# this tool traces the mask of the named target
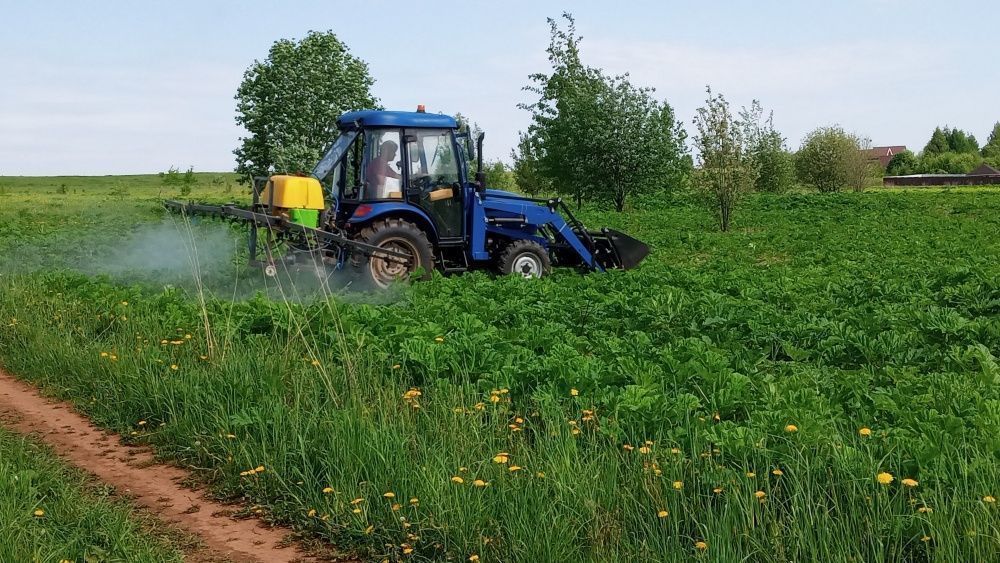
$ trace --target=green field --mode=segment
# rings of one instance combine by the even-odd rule
[[[708,213],[683,197],[643,202],[624,214],[584,209],[585,222],[619,229],[651,244],[652,256],[637,270],[582,276],[568,270],[534,281],[476,273],[421,282],[383,296],[303,294],[239,267],[239,230],[166,218],[157,201],[179,195],[155,177],[0,179],[0,362],[6,369],[76,403],[91,419],[194,469],[221,495],[263,505],[268,515],[371,559],[518,561],[738,561],[987,561],[1000,552],[1000,277],[1000,189],[934,190],[752,196],[737,214],[733,233],[718,233]],[[220,201],[246,197],[228,175],[201,175],[190,198]],[[147,241],[152,225],[170,227],[161,243]],[[196,261],[166,259],[205,245]]]

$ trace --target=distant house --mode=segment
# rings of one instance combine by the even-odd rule
[[[881,146],[879,147],[873,147],[867,151],[870,159],[873,160],[878,160],[882,167],[886,168],[894,155],[907,150],[906,146]]]
[[[971,176],[1000,176],[1000,170],[997,169],[985,163],[984,163],[972,171],[967,175]]]

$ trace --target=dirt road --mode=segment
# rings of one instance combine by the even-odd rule
[[[36,436],[53,448],[56,453],[70,463],[94,475],[145,507],[161,521],[196,536],[205,546],[193,559],[244,562],[276,562],[313,561],[284,540],[291,530],[271,527],[255,519],[235,519],[229,515],[242,507],[221,504],[181,485],[189,476],[188,472],[176,467],[155,463],[148,449],[123,446],[117,435],[100,430],[72,409],[71,405],[43,398],[35,388],[0,371],[0,423],[11,430]]]

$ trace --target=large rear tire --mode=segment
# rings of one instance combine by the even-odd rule
[[[551,259],[547,250],[535,241],[521,239],[510,243],[502,251],[498,260],[498,268],[501,274],[507,275],[514,274],[527,278],[540,278],[547,275],[551,272]]]
[[[434,263],[433,248],[425,233],[414,224],[398,218],[390,218],[372,224],[359,232],[356,240],[377,247],[409,254],[412,258],[404,263],[377,257],[358,257],[353,262],[360,270],[362,284],[384,289],[395,282],[408,280],[419,269],[423,270],[422,279],[430,279]]]

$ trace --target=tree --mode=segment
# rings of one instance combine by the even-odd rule
[[[848,186],[854,191],[859,192],[864,190],[870,183],[881,175],[882,171],[880,163],[871,157],[872,145],[870,138],[851,134],[856,150],[845,153],[845,165],[847,170]]]
[[[522,133],[519,142],[517,149],[512,150],[511,156],[514,164],[512,170],[515,183],[521,192],[530,195],[536,195],[553,192],[552,183],[546,175],[542,172],[537,147],[532,137]]]
[[[936,127],[931,138],[923,150],[923,154],[927,155],[934,154],[941,154],[949,151],[950,149],[947,137],[945,133],[940,127]]]
[[[524,89],[537,95],[537,102],[519,105],[532,113],[532,121],[517,150],[530,152],[515,155],[515,174],[520,182],[529,176],[537,175],[560,193],[570,196],[580,205],[585,200],[612,202],[620,212],[629,197],[682,182],[689,170],[685,144],[686,135],[669,105],[652,98],[653,89],[632,86],[627,75],[608,77],[599,69],[587,67],[581,62],[578,37],[572,15],[563,13],[568,28],[563,31],[555,20],[549,19],[551,38],[547,51],[552,68],[551,74],[537,73],[529,77],[531,83]],[[534,188],[544,184],[531,179]]]
[[[920,162],[920,172],[930,174],[966,174],[970,172],[982,162],[982,157],[977,153],[968,153],[946,152],[946,153],[934,155],[922,155]]]
[[[979,153],[979,146],[977,141],[973,135],[967,133],[960,129],[950,129],[946,128],[945,133],[948,141],[949,151],[957,153]]]
[[[886,175],[893,176],[898,176],[914,174],[919,170],[919,163],[917,158],[912,151],[906,150],[894,155],[887,166],[886,171]]]
[[[693,138],[697,152],[697,166],[694,176],[694,186],[715,213],[721,230],[729,231],[733,211],[743,196],[753,188],[758,174],[758,168],[753,159],[752,144],[753,124],[746,120],[747,116],[742,114],[737,120],[732,114],[728,103],[722,95],[714,95],[709,86],[705,106],[698,109],[694,121],[697,132]]]
[[[819,128],[807,134],[796,156],[796,168],[798,177],[802,183],[814,187],[823,193],[839,191],[846,187],[858,188],[870,172],[867,165],[861,165],[861,159],[868,161],[868,154],[862,151],[862,144],[857,136],[846,132],[838,126]]]
[[[246,177],[269,174],[274,171],[297,172],[311,169],[336,134],[334,122],[345,111],[377,107],[377,101],[370,92],[373,82],[366,63],[350,54],[348,48],[331,32],[310,32],[301,41],[282,39],[273,43],[265,61],[256,61],[246,70],[236,95],[237,107],[236,122],[248,132],[248,136],[240,138],[241,145],[234,151],[237,162],[236,171]]]
[[[782,193],[790,189],[794,183],[794,162],[786,147],[784,138],[773,126],[773,112],[769,113],[767,119],[763,119],[763,109],[759,101],[753,100],[749,109],[745,107],[740,112],[741,119],[749,128],[747,133],[757,173],[755,189],[760,192]]]
[[[984,158],[992,162],[1000,164],[1000,122],[996,122],[985,145],[982,147],[981,154]]]

